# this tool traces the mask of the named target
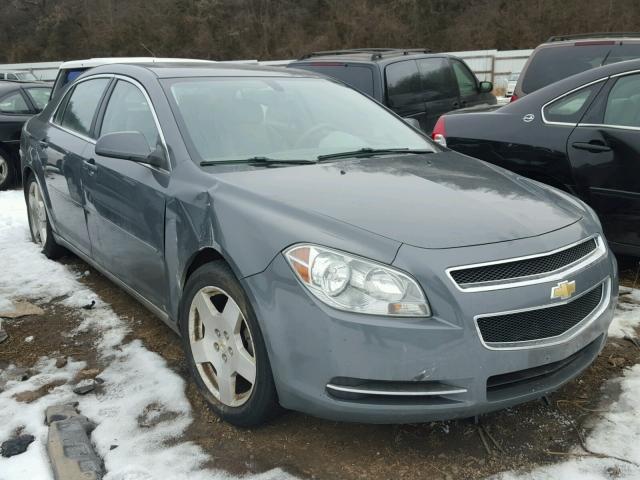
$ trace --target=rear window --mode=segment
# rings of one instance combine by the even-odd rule
[[[577,45],[555,46],[541,49],[536,52],[526,70],[522,82],[522,89],[523,93],[529,93],[572,75],[603,65],[631,59],[640,58],[640,44],[633,43],[618,45]]]
[[[350,64],[329,64],[315,63],[317,64],[298,65],[295,67],[317,72],[327,76],[335,78],[368,95],[373,97],[374,91],[374,82],[372,69],[365,66]]]
[[[579,46],[567,45],[539,49],[531,60],[524,74],[522,85],[523,93],[530,93],[557,81],[601,65],[611,49],[611,45],[589,45]]]

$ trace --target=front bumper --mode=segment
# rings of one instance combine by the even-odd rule
[[[434,315],[427,319],[404,319],[354,314],[335,310],[318,301],[299,284],[283,256],[278,255],[265,272],[243,279],[263,331],[280,401],[284,407],[335,420],[375,423],[405,423],[467,417],[507,407],[543,396],[575,377],[595,359],[606,341],[606,331],[613,317],[617,295],[617,275],[614,258],[608,253],[582,270],[572,274],[580,292],[602,282],[607,284],[607,301],[577,334],[558,342],[517,349],[491,349],[484,345],[475,327],[474,316],[548,304],[550,290],[554,282],[486,292],[460,292],[443,272],[451,266],[551,250],[586,237],[587,233],[578,224],[544,236],[501,244],[446,250],[427,250],[403,245],[393,265],[413,274],[424,287]],[[412,390],[432,395],[370,395],[352,393],[357,386],[385,391],[406,392]],[[539,372],[527,381],[525,372]]]

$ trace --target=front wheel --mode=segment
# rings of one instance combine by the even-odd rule
[[[42,192],[35,178],[31,175],[28,180],[26,188],[26,195],[28,218],[32,241],[41,247],[43,254],[50,259],[54,259],[59,257],[64,254],[64,249],[56,243],[52,233]]]
[[[180,328],[183,340],[183,345],[194,380],[211,407],[220,417],[232,424],[245,427],[261,424],[279,412],[276,392],[264,341],[257,321],[242,287],[226,264],[218,261],[200,267],[192,274],[186,285],[180,316]]]

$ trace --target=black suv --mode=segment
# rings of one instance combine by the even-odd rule
[[[573,35],[553,36],[533,51],[519,76],[511,101],[558,81],[578,73],[597,67],[622,61],[640,58],[640,33],[590,33]]]
[[[400,116],[417,120],[424,131],[430,133],[440,115],[455,109],[496,103],[496,98],[491,93],[493,86],[491,82],[479,81],[464,61],[454,56],[445,54],[431,54],[428,50],[402,49],[352,49],[311,53],[288,65],[290,67],[314,71],[337,79],[364,93],[390,108]]]

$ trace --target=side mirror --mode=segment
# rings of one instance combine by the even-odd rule
[[[160,168],[164,167],[164,155],[152,150],[143,134],[136,131],[127,131],[105,134],[99,138],[95,146],[95,150],[96,154],[106,157],[122,159],[149,164]]]
[[[417,119],[409,117],[403,117],[404,122],[416,129],[421,130],[420,122]]]
[[[493,89],[493,83],[489,81],[481,81],[479,85],[479,92],[482,93],[490,93]]]

